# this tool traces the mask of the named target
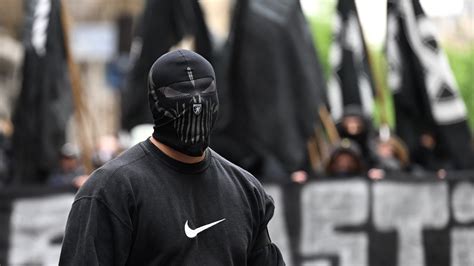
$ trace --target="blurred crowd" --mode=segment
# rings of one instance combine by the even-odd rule
[[[338,142],[331,146],[319,169],[312,169],[310,165],[292,173],[289,178],[292,182],[301,184],[313,179],[325,178],[330,179],[356,177],[362,177],[377,180],[409,174],[414,177],[418,177],[430,175],[444,180],[449,170],[464,170],[455,168],[451,160],[443,151],[443,147],[437,143],[433,132],[426,131],[420,138],[416,150],[410,152],[402,139],[398,138],[394,133],[375,129],[372,122],[365,116],[357,106],[346,109],[342,119],[336,125],[340,138]],[[72,143],[65,143],[60,150],[59,161],[56,168],[40,182],[52,186],[73,186],[79,188],[88,178],[79,147]],[[118,155],[133,144],[145,139],[151,131],[151,126],[144,125],[137,128],[140,132],[134,136],[110,135],[99,137],[91,157],[93,171]],[[10,155],[12,150],[10,134],[11,130],[8,125],[2,124],[0,132],[0,179],[2,185],[10,182],[12,168]]]
[[[371,179],[376,180],[390,176],[394,177],[403,172],[412,174],[414,176],[424,176],[428,173],[436,173],[437,177],[442,179],[446,177],[446,171],[451,170],[461,170],[455,168],[450,158],[446,156],[446,152],[443,152],[443,147],[437,144],[433,132],[426,131],[421,135],[416,148],[412,151],[409,150],[405,142],[387,128],[376,129],[372,126],[372,122],[355,106],[347,108],[341,120],[337,125],[337,129],[341,139],[339,143],[333,148],[325,167],[325,174],[333,177],[366,176]]]

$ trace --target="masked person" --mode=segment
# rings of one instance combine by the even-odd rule
[[[214,70],[210,63],[196,53],[185,50],[177,50],[161,56],[150,69],[148,81],[150,106],[154,121],[154,131],[152,137],[134,146],[96,171],[78,192],[69,215],[59,265],[285,265],[279,250],[270,240],[266,226],[273,215],[274,204],[261,185],[252,175],[229,162],[208,147],[210,134],[218,112],[218,104]]]

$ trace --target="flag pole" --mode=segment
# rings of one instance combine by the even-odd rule
[[[322,105],[319,109],[319,115],[328,135],[330,141],[332,145],[336,145],[340,140],[340,137],[334,122],[328,111],[326,106]]]
[[[316,172],[321,164],[321,158],[319,154],[317,145],[316,141],[315,136],[312,136],[307,142],[307,147],[309,158],[313,171]]]
[[[69,39],[69,34],[70,30],[68,18],[69,18],[63,0],[60,0],[61,10],[60,9],[61,17],[61,22],[64,44],[65,53],[71,84],[75,114],[74,115],[77,125],[77,129],[79,141],[79,145],[81,146],[81,158],[85,168],[86,174],[90,174],[93,170],[92,161],[92,153],[93,145],[87,139],[87,133],[86,118],[88,115],[87,109],[84,102],[83,95],[83,88],[80,76],[79,70],[72,57],[71,49]],[[93,136],[89,136],[91,141],[93,142]]]
[[[383,88],[382,82],[378,76],[377,76],[373,66],[374,64],[373,58],[370,50],[368,47],[366,34],[361,22],[360,29],[361,27],[361,33],[364,43],[364,48],[367,56],[368,66],[371,76],[373,77],[376,94],[376,99],[379,104],[379,108],[380,128],[389,128],[388,122],[387,107],[387,102]],[[359,12],[357,12],[357,16],[359,17]],[[359,24],[361,20],[358,18]],[[357,2],[356,7],[357,9]]]

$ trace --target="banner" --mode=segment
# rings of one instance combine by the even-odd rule
[[[442,149],[438,153],[447,155],[454,169],[474,169],[474,155],[471,143],[472,136],[467,121],[467,113],[465,104],[461,96],[445,53],[436,38],[436,29],[430,20],[425,14],[419,0],[389,0],[387,10],[387,30],[386,53],[389,66],[388,83],[393,95],[396,118],[396,127],[397,135],[405,141],[412,154],[416,154],[421,145],[423,135],[432,134]]]
[[[460,266],[474,265],[474,179],[465,178],[443,181],[411,178],[409,179],[391,180],[374,182],[358,178],[343,180],[324,180],[312,182],[305,185],[280,186],[274,185],[264,185],[267,191],[275,201],[276,208],[274,216],[269,225],[270,234],[273,242],[277,243],[288,265],[349,266]],[[69,189],[33,188],[10,188],[0,190],[0,265],[57,265],[68,213],[75,194]]]
[[[360,108],[365,116],[372,117],[375,89],[370,70],[366,45],[356,6],[355,0],[339,0],[337,4],[337,9],[333,32],[333,41],[330,50],[330,62],[332,70],[328,85],[328,98],[334,120],[339,121],[343,117],[345,109],[349,106],[356,106]]]
[[[443,181],[420,180],[411,178],[411,180],[401,180],[374,182],[359,179],[311,182],[300,189],[299,202],[294,202],[301,210],[300,236],[298,245],[289,245],[293,237],[287,231],[295,229],[284,225],[285,216],[295,218],[294,213],[290,216],[284,214],[287,210],[283,209],[288,190],[277,186],[266,186],[267,192],[272,195],[276,203],[276,213],[269,227],[272,240],[278,244],[289,265],[362,266],[461,266],[474,265],[474,179]]]
[[[25,2],[24,36],[23,41],[25,52],[22,69],[22,81],[21,90],[15,105],[12,120],[15,129],[12,138],[12,149],[14,175],[13,179],[8,181],[17,184],[38,184],[43,182],[47,177],[58,165],[60,149],[66,140],[66,128],[73,109],[73,101],[64,44],[64,32],[61,15],[62,11],[61,0],[34,0]]]
[[[128,131],[137,125],[151,123],[153,122],[149,108],[147,94],[148,89],[147,84],[148,73],[155,60],[167,52],[173,47],[185,39],[193,40],[193,49],[211,62],[211,41],[201,8],[198,1],[178,0],[171,1],[165,0],[146,0],[143,11],[137,23],[131,47],[130,56],[131,64],[125,86],[121,92],[121,127]]]
[[[0,265],[58,265],[60,251],[68,214],[74,198],[74,193],[71,188],[26,187],[9,187],[0,190]]]
[[[211,147],[226,158],[263,179],[284,181],[289,173],[309,167],[307,151],[307,141],[314,133],[314,127],[318,120],[318,110],[325,98],[325,82],[323,73],[307,22],[298,0],[243,0],[236,3],[229,40],[229,53],[227,78],[222,83],[217,79],[218,91],[221,95],[220,84],[224,83],[224,97],[220,96],[218,100],[225,99],[220,107],[224,107],[227,121],[218,120],[217,127],[212,136]]]

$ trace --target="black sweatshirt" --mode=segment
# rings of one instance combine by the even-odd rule
[[[61,253],[60,265],[235,265],[285,265],[277,247],[270,242],[267,231],[267,224],[273,215],[274,207],[272,200],[264,191],[260,183],[249,173],[226,160],[210,149],[207,149],[205,159],[197,164],[185,164],[168,157],[148,140],[131,148],[93,173],[91,177],[78,192],[69,216]],[[192,239],[193,233],[198,235]]]

